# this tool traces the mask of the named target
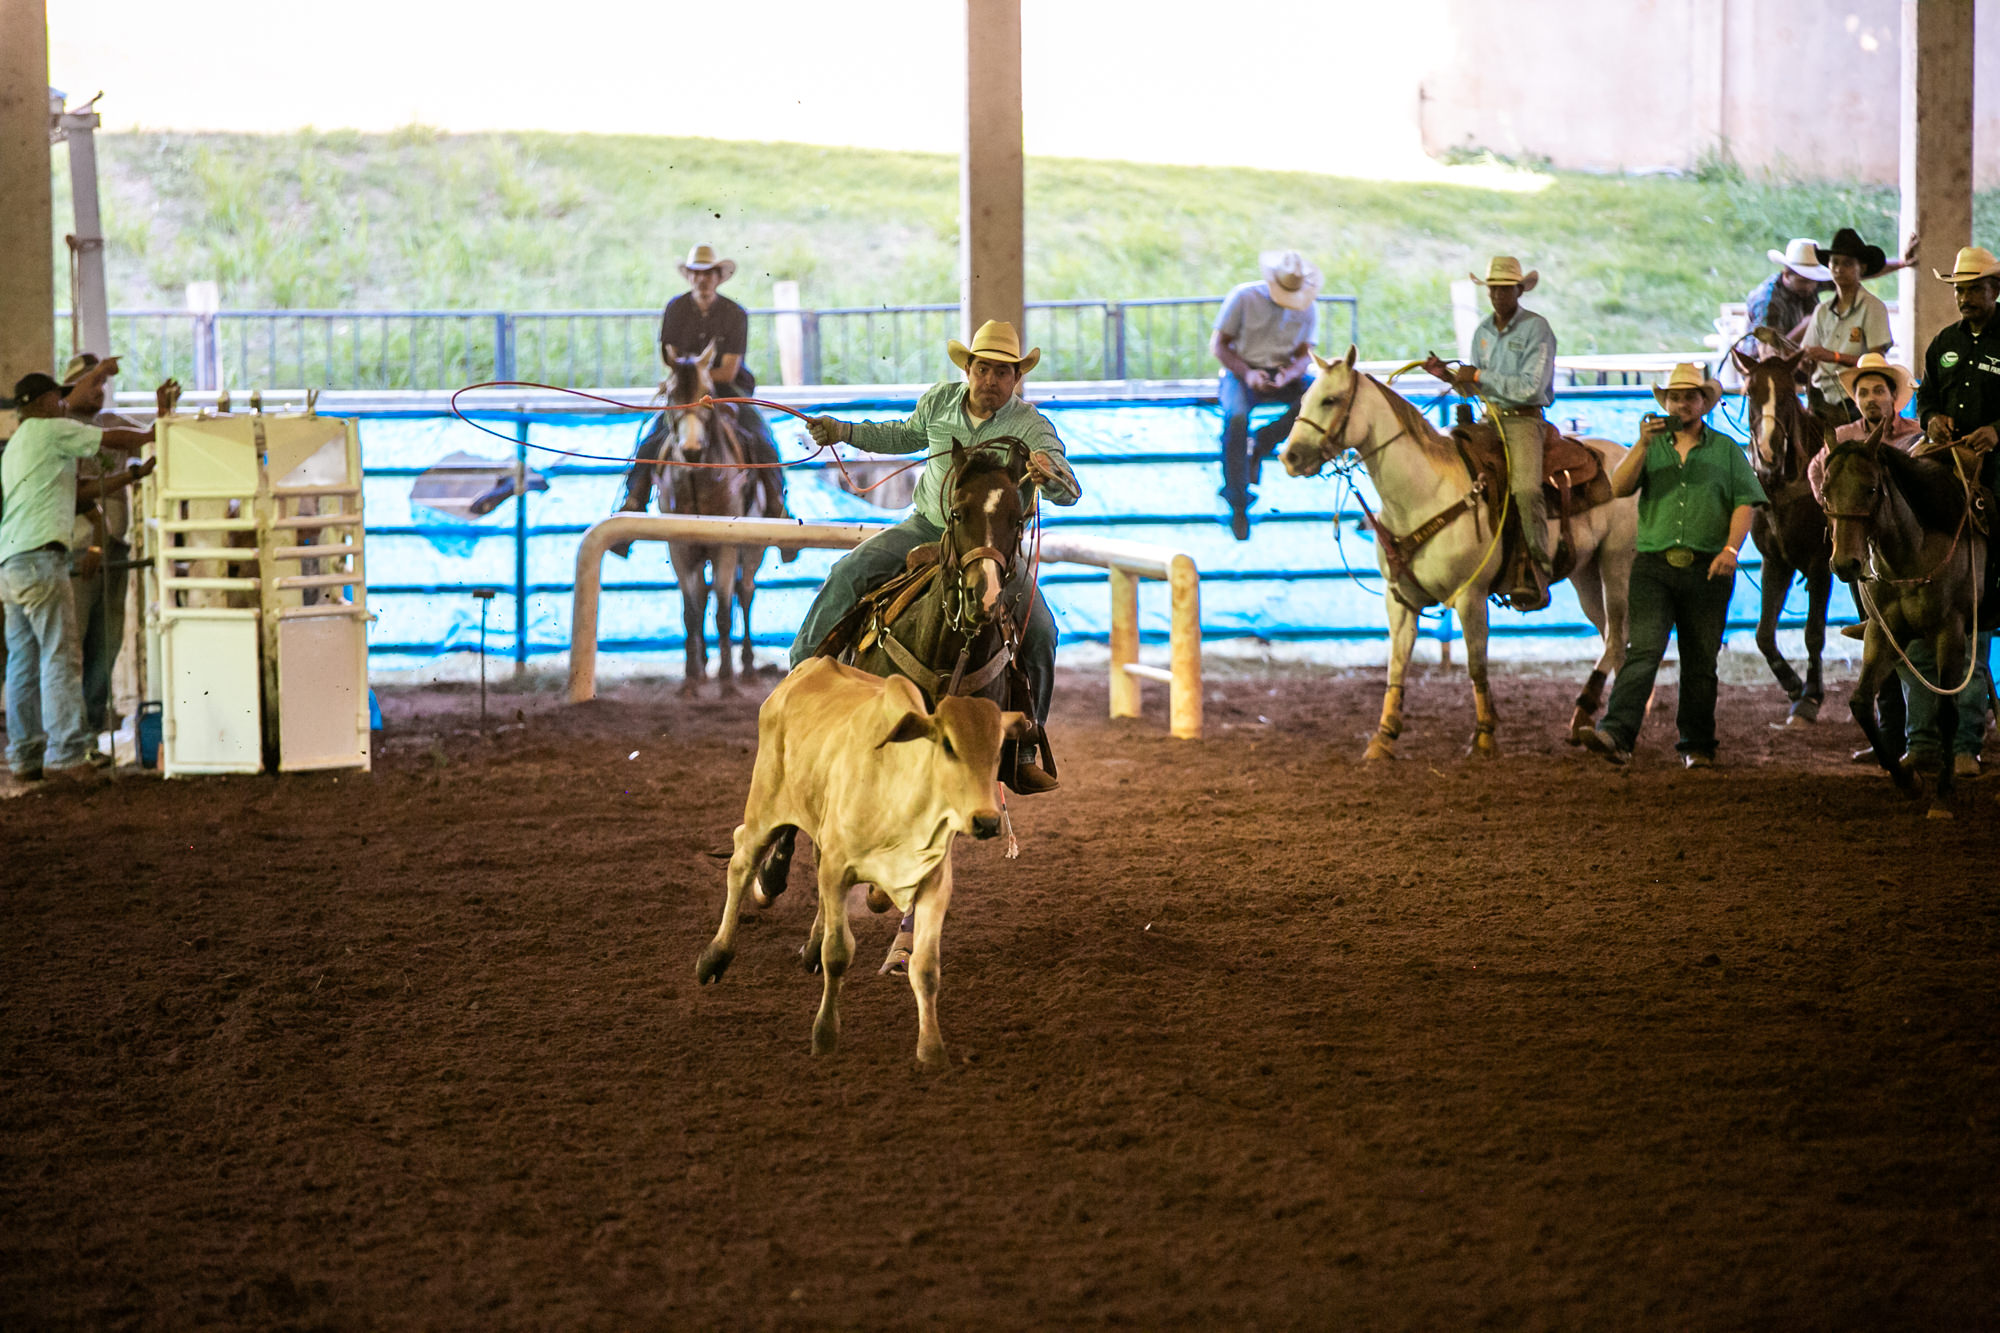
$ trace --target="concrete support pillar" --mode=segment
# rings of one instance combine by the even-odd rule
[[[3,395],[21,375],[38,370],[52,373],[55,368],[52,204],[50,174],[50,117],[46,12],[43,0],[0,0],[0,182],[4,182],[5,206],[0,208],[0,382]]]
[[[967,43],[967,124],[961,167],[961,322],[966,340],[983,321],[997,319],[1012,322],[1026,340],[1024,260],[1024,169],[1020,0],[965,0]]]
[[[1932,269],[1948,270],[1958,248],[1972,243],[1974,39],[1975,0],[1903,0],[1901,50],[1900,247],[1916,234],[1923,249],[1919,263],[1899,275],[1899,312],[1894,337],[1912,365],[1920,370],[1924,352],[1935,334],[1958,319],[1952,287],[1934,279]]]

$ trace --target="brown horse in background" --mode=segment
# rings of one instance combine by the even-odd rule
[[[1816,721],[1824,696],[1822,662],[1831,580],[1829,564],[1832,548],[1827,519],[1806,478],[1810,460],[1830,444],[1832,432],[1800,403],[1796,388],[1803,352],[1752,360],[1735,350],[1732,355],[1745,380],[1743,394],[1748,407],[1751,463],[1770,503],[1754,510],[1751,533],[1762,558],[1760,586],[1762,600],[1755,642],[1792,705],[1786,723]],[[1803,682],[1777,646],[1777,627],[1794,577],[1803,577],[1809,597],[1804,638],[1807,660]]]
[[[771,489],[746,462],[740,424],[730,405],[690,406],[714,395],[711,369],[716,356],[713,342],[697,356],[683,356],[670,346],[663,349],[674,380],[662,386],[671,409],[662,413],[654,429],[667,432],[668,443],[655,485],[659,509],[665,513],[731,517],[779,517],[769,511]],[[686,661],[682,694],[693,695],[706,678],[706,611],[713,592],[719,653],[716,676],[723,695],[736,694],[731,648],[733,605],[741,605],[743,626],[741,664],[746,675],[755,669],[750,618],[756,575],[767,548],[670,541],[669,554],[683,599]]]

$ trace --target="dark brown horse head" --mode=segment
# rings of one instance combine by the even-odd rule
[[[1731,356],[1744,378],[1743,391],[1749,418],[1752,458],[1761,477],[1783,481],[1802,476],[1805,462],[1818,450],[1822,439],[1817,423],[1800,405],[1797,387],[1804,351],[1785,356],[1746,357],[1740,349],[1732,349]]]
[[[1838,578],[1851,583],[1863,574],[1866,565],[1870,530],[1882,502],[1885,482],[1883,447],[1873,434],[1869,439],[1838,444],[1828,454],[1823,481],[1823,504],[1832,528],[1833,552],[1829,567]]]
[[[1022,441],[1010,436],[970,451],[954,439],[945,538],[947,568],[956,571],[959,614],[971,626],[990,623],[1000,609],[1002,594],[1018,563],[1026,509],[1022,494],[1029,452]],[[994,451],[1004,444],[1005,453]]]

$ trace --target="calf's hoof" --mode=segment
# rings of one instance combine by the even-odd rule
[[[916,1059],[919,1065],[930,1072],[942,1072],[950,1068],[944,1045],[940,1038],[929,1041],[920,1040],[916,1053]]]
[[[1926,819],[1931,820],[1955,820],[1954,812],[1941,800],[1934,800],[1927,812]]]
[[[1393,741],[1379,734],[1370,740],[1364,755],[1364,761],[1390,760],[1396,757]]]
[[[696,975],[699,983],[705,985],[720,980],[733,958],[733,952],[722,949],[712,944],[703,951],[698,960],[696,968]]]
[[[1498,753],[1497,741],[1491,732],[1476,732],[1471,743],[1471,752],[1473,756],[1487,759],[1496,758]]]
[[[811,1044],[811,1053],[816,1056],[831,1054],[838,1048],[839,1026],[837,1020],[828,1019],[815,1022],[812,1033]]]
[[[821,953],[821,939],[817,936],[813,936],[800,948],[799,955],[801,964],[806,972],[811,975],[819,975],[823,969]]]

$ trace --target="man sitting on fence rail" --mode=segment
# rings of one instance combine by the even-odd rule
[[[815,442],[824,445],[851,443],[856,449],[885,454],[926,453],[910,517],[858,546],[832,567],[793,644],[789,660],[794,668],[812,656],[864,594],[903,570],[908,554],[918,546],[938,542],[944,535],[953,446],[1004,453],[993,442],[1010,438],[1025,442],[1029,449],[1027,473],[1041,496],[1062,507],[1076,504],[1082,492],[1050,420],[1016,395],[1019,385],[1039,359],[1039,348],[1021,353],[1019,335],[1010,323],[989,320],[977,330],[969,347],[950,339],[947,352],[964,373],[963,382],[943,381],[924,392],[910,416],[900,421],[852,423],[821,415],[808,423]],[[1031,594],[1021,634],[1021,666],[1030,686],[1035,723],[1046,723],[1052,691],[1057,631],[1051,614],[1037,589],[1009,587],[1009,600]],[[1032,790],[1052,789],[1056,780],[1031,761],[1024,748],[1017,771]],[[1034,578],[1031,563],[1018,565],[1026,579]]]
[[[749,323],[748,311],[718,290],[735,272],[735,261],[720,257],[711,245],[696,244],[678,269],[690,290],[671,299],[664,308],[659,338],[663,361],[671,348],[692,356],[714,343],[716,358],[711,373],[717,397],[749,397],[755,394],[756,380],[746,363]],[[660,459],[670,438],[664,429],[655,429],[640,445],[627,480],[623,511],[646,511]],[[747,403],[735,405],[747,463],[777,464],[779,458],[774,439],[761,411]],[[768,465],[757,474],[767,493],[767,512],[786,513],[784,470]],[[613,553],[623,557],[629,553],[629,542],[612,546]],[[786,552],[785,559],[796,559],[796,552]]]
[[[1259,259],[1264,278],[1235,287],[1225,299],[1212,335],[1211,351],[1222,366],[1218,397],[1224,420],[1222,439],[1223,496],[1230,504],[1232,534],[1239,540],[1249,539],[1248,512],[1264,459],[1290,434],[1306,389],[1311,347],[1315,340],[1320,273],[1295,250],[1265,252]],[[1284,415],[1251,434],[1247,423],[1254,405],[1278,401],[1288,405]]]

